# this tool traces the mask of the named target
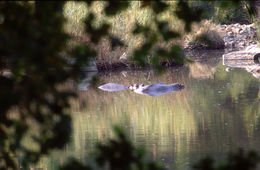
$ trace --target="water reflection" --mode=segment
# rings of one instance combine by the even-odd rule
[[[208,60],[209,64],[205,61],[200,63],[203,67],[195,67],[191,64],[181,68],[168,70],[163,75],[158,76],[152,71],[127,71],[125,74],[113,72],[99,75],[100,84],[105,84],[108,82],[112,82],[120,84],[131,84],[132,82],[148,84],[153,84],[159,82],[170,84],[173,82],[181,82],[185,85],[185,89],[176,93],[168,93],[164,95],[156,97],[151,97],[137,94],[127,90],[115,93],[110,93],[95,89],[91,89],[79,92],[80,99],[72,101],[73,133],[70,144],[65,148],[63,152],[56,152],[44,160],[49,167],[48,169],[53,169],[56,165],[61,164],[70,156],[76,157],[83,162],[87,159],[87,154],[93,151],[97,142],[103,142],[107,139],[113,136],[111,125],[117,124],[126,130],[134,143],[138,146],[147,148],[152,158],[164,162],[165,166],[170,169],[188,169],[197,160],[201,157],[210,154],[220,159],[229,151],[242,147],[246,149],[254,149],[260,151],[260,125],[259,121],[260,111],[260,103],[259,80],[255,78],[244,69],[233,68],[229,72],[225,72],[227,67],[222,64],[221,56],[216,59]],[[191,73],[191,69],[200,68],[200,71]],[[209,76],[204,73],[212,69]]]
[[[96,76],[98,72],[97,71],[93,71],[87,70],[86,71],[82,71],[80,75],[80,80],[77,84],[77,86],[78,90],[83,91],[87,91],[89,86],[91,85],[91,82],[94,76]]]
[[[251,73],[252,73],[252,75],[256,78],[260,79],[260,64],[255,64],[257,65],[249,66],[247,67],[246,70]]]
[[[238,59],[236,59],[236,58],[223,55],[223,65],[233,68],[243,68],[247,70],[247,72],[251,73],[255,78],[260,79],[260,64],[254,61],[253,58],[248,58],[238,57]],[[229,71],[230,69],[231,68],[227,68],[226,71]]]

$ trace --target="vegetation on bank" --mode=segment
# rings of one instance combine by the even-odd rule
[[[145,41],[145,37],[141,36],[133,36],[132,33],[136,22],[141,25],[148,25],[151,30],[158,31],[153,21],[154,17],[149,9],[141,8],[142,2],[130,2],[130,8],[112,18],[102,15],[102,12],[105,6],[105,2],[95,2],[91,8],[88,8],[86,4],[82,2],[67,2],[64,8],[64,15],[68,20],[66,26],[66,31],[74,37],[70,44],[70,45],[77,44],[86,44],[90,45],[88,37],[84,32],[84,20],[89,12],[93,12],[97,15],[94,24],[95,27],[99,27],[104,20],[111,24],[111,32],[123,41],[124,45],[113,49],[111,40],[104,38],[96,45],[92,47],[98,51],[96,60],[102,68],[110,67],[112,68],[123,67],[124,63],[119,60],[123,57],[131,64],[135,64],[131,61],[133,57],[133,50],[141,45]],[[233,8],[222,8],[221,3],[209,1],[193,1],[189,2],[191,7],[199,10],[204,9],[202,15],[202,19],[206,19],[206,21],[195,25],[192,32],[187,35],[184,31],[184,27],[183,23],[173,12],[176,8],[177,2],[167,2],[170,9],[158,15],[160,19],[168,21],[171,28],[180,34],[178,38],[167,42],[159,41],[155,44],[156,48],[164,47],[168,48],[174,44],[177,44],[183,47],[188,47],[188,49],[224,49],[224,43],[222,35],[216,29],[216,24],[227,24],[238,23],[245,24],[252,23],[252,20],[247,10],[247,5],[245,1]],[[168,64],[164,65],[176,65],[172,61],[166,60]],[[148,56],[147,62],[152,66],[152,61]],[[154,55],[152,51],[149,55],[152,59]]]
[[[111,34],[117,36],[125,44],[114,48],[110,38],[103,38],[99,43],[92,47],[97,51],[97,57],[95,58],[98,64],[103,66],[107,65],[110,67],[116,67],[119,65],[124,65],[121,59],[126,60],[132,65],[137,65],[132,61],[134,49],[139,48],[145,42],[147,37],[144,35],[133,34],[136,28],[136,24],[140,24],[141,28],[147,27],[151,32],[158,32],[158,29],[173,29],[172,35],[176,38],[171,40],[169,35],[169,41],[163,41],[162,36],[154,34],[154,38],[159,40],[154,44],[155,48],[147,56],[146,62],[152,65],[152,59],[155,54],[155,50],[159,48],[165,48],[170,49],[171,46],[175,44],[181,45],[183,40],[181,38],[184,33],[184,26],[181,20],[180,21],[174,13],[176,7],[177,1],[167,2],[169,6],[169,10],[161,12],[158,16],[158,20],[162,22],[162,28],[157,28],[155,21],[154,23],[155,17],[152,10],[147,8],[143,8],[141,1],[132,1],[129,8],[112,18],[102,14],[105,4],[104,2],[98,1],[93,3],[92,7],[88,8],[84,2],[67,2],[64,8],[64,15],[68,20],[66,26],[66,31],[74,37],[70,43],[71,44],[87,44],[91,46],[88,36],[84,31],[84,21],[88,13],[92,12],[97,16],[93,24],[95,27],[99,27],[104,21],[108,22],[111,26],[110,30]],[[167,25],[163,25],[166,20],[169,24]],[[163,62],[167,61],[170,65],[170,60],[164,60]]]
[[[192,1],[190,2],[192,7],[200,9],[207,9],[204,13],[202,17],[204,19],[211,20],[213,23],[218,24],[233,24],[237,23],[244,24],[249,24],[253,22],[253,20],[248,11],[248,2],[244,1],[243,1],[239,4],[233,4],[235,6],[234,8],[230,8],[228,5],[226,6],[222,4],[223,3],[217,1],[213,2],[214,1],[207,1],[199,0],[197,1]],[[231,2],[226,2],[229,3],[233,3]]]
[[[222,34],[221,36],[215,24],[212,23],[212,21],[206,20],[204,20],[198,24],[194,25],[193,30],[191,33],[186,36],[188,45],[187,44],[188,49],[204,50],[206,49],[210,50],[219,49],[224,49],[225,44],[223,38]]]

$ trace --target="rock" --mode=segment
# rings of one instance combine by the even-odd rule
[[[234,33],[238,34],[240,32],[240,28],[238,27],[236,28],[234,28]]]
[[[242,43],[241,41],[238,45],[241,47],[243,47],[247,44],[246,43],[242,41]]]
[[[224,34],[222,38],[224,42],[223,44],[227,50],[229,48],[233,50],[236,49],[243,49],[248,46],[257,43],[256,41],[257,37],[257,33],[256,29],[255,24],[246,25],[244,24],[240,25],[238,22],[237,24],[233,24],[227,25],[226,24],[222,25],[218,25],[216,28],[216,30],[222,30],[220,31]],[[204,48],[204,46],[202,45],[200,46]]]
[[[249,46],[244,50],[251,53],[260,53],[260,47],[259,49],[258,45],[250,45],[252,46]]]
[[[235,34],[231,31],[226,34],[230,37],[233,37],[234,35]]]
[[[227,28],[227,25],[221,25],[219,26],[222,30]]]
[[[225,42],[225,47],[228,48],[232,48],[232,43],[228,42]]]
[[[124,52],[119,58],[119,60],[124,61],[128,59],[126,52]]]
[[[246,49],[239,51],[228,53],[224,55],[223,56],[223,62],[229,62],[234,59],[239,60],[244,60],[243,63],[248,65],[248,63],[259,64],[260,58],[260,47],[259,49],[258,45],[251,45],[246,48]]]
[[[241,29],[239,30],[239,34],[241,34],[245,33],[245,30]]]
[[[242,49],[251,44],[255,44],[257,42],[253,39],[257,37],[256,31],[256,27],[255,29],[254,24],[247,25],[243,24],[244,25],[236,24],[232,24],[228,26],[226,26],[226,25],[221,28],[227,28],[223,30],[226,34],[223,39],[225,42],[225,48],[231,48]]]

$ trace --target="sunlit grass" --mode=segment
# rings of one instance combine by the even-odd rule
[[[81,2],[74,2],[68,1],[64,8],[64,14],[67,19],[66,31],[75,37],[72,44],[79,43],[88,43],[88,36],[84,32],[84,27],[83,22],[86,16],[91,12],[95,13],[96,18],[94,24],[97,28],[101,23],[106,22],[111,25],[110,33],[120,38],[127,46],[113,50],[111,48],[108,40],[104,39],[100,42],[96,48],[98,52],[98,58],[103,60],[112,61],[118,60],[121,55],[125,52],[129,58],[131,57],[133,50],[141,45],[144,39],[144,36],[133,36],[131,31],[135,28],[135,23],[138,23],[142,25],[147,25],[152,29],[156,30],[154,23],[151,9],[147,8],[141,8],[140,6],[141,2],[137,1],[132,1],[130,7],[124,11],[112,18],[105,16],[103,9],[106,3],[103,1],[99,1],[93,2],[92,6],[88,7],[85,3]],[[159,18],[162,20],[166,20],[170,23],[170,27],[174,30],[178,32],[183,33],[183,23],[175,16],[173,11],[175,7],[176,2],[167,2],[170,6],[170,10],[163,12]],[[163,43],[159,42],[158,45],[168,47],[172,44],[182,44],[182,38],[180,38],[167,43]]]
[[[211,47],[215,47],[219,45],[224,43],[223,38],[224,34],[219,30],[217,28],[216,24],[215,24],[210,20],[205,20],[199,23],[193,24],[192,30],[185,38],[185,44],[190,44],[188,45],[196,46],[200,44],[204,43]]]

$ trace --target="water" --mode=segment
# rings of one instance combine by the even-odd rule
[[[170,169],[178,169],[176,170],[188,169],[199,159],[207,155],[210,155],[219,160],[223,159],[225,154],[231,151],[235,151],[240,147],[248,150],[252,149],[260,151],[260,124],[259,120],[260,112],[260,80],[254,76],[244,68],[229,68],[223,65],[221,54],[217,53],[215,56],[207,52],[203,57],[208,59],[181,67],[168,69],[164,74],[159,76],[153,71],[149,70],[137,71],[126,71],[103,73],[98,75],[99,81],[98,85],[111,82],[127,85],[134,83],[150,84],[155,83],[162,83],[169,84],[177,82],[185,85],[185,89],[181,91],[168,93],[162,96],[154,97],[140,95],[127,90],[116,92],[105,92],[100,90],[95,87],[91,87],[86,91],[79,92],[79,99],[72,102],[72,106],[71,112],[73,119],[73,133],[71,137],[71,141],[63,151],[55,151],[49,156],[42,159],[41,166],[45,169],[56,169],[58,165],[62,164],[66,161],[68,157],[74,157],[85,163],[88,158],[88,154],[95,150],[95,145],[99,142],[103,143],[109,138],[113,137],[112,125],[118,125],[124,129],[128,133],[130,138],[136,146],[146,148],[151,158],[163,162],[164,166]]]

